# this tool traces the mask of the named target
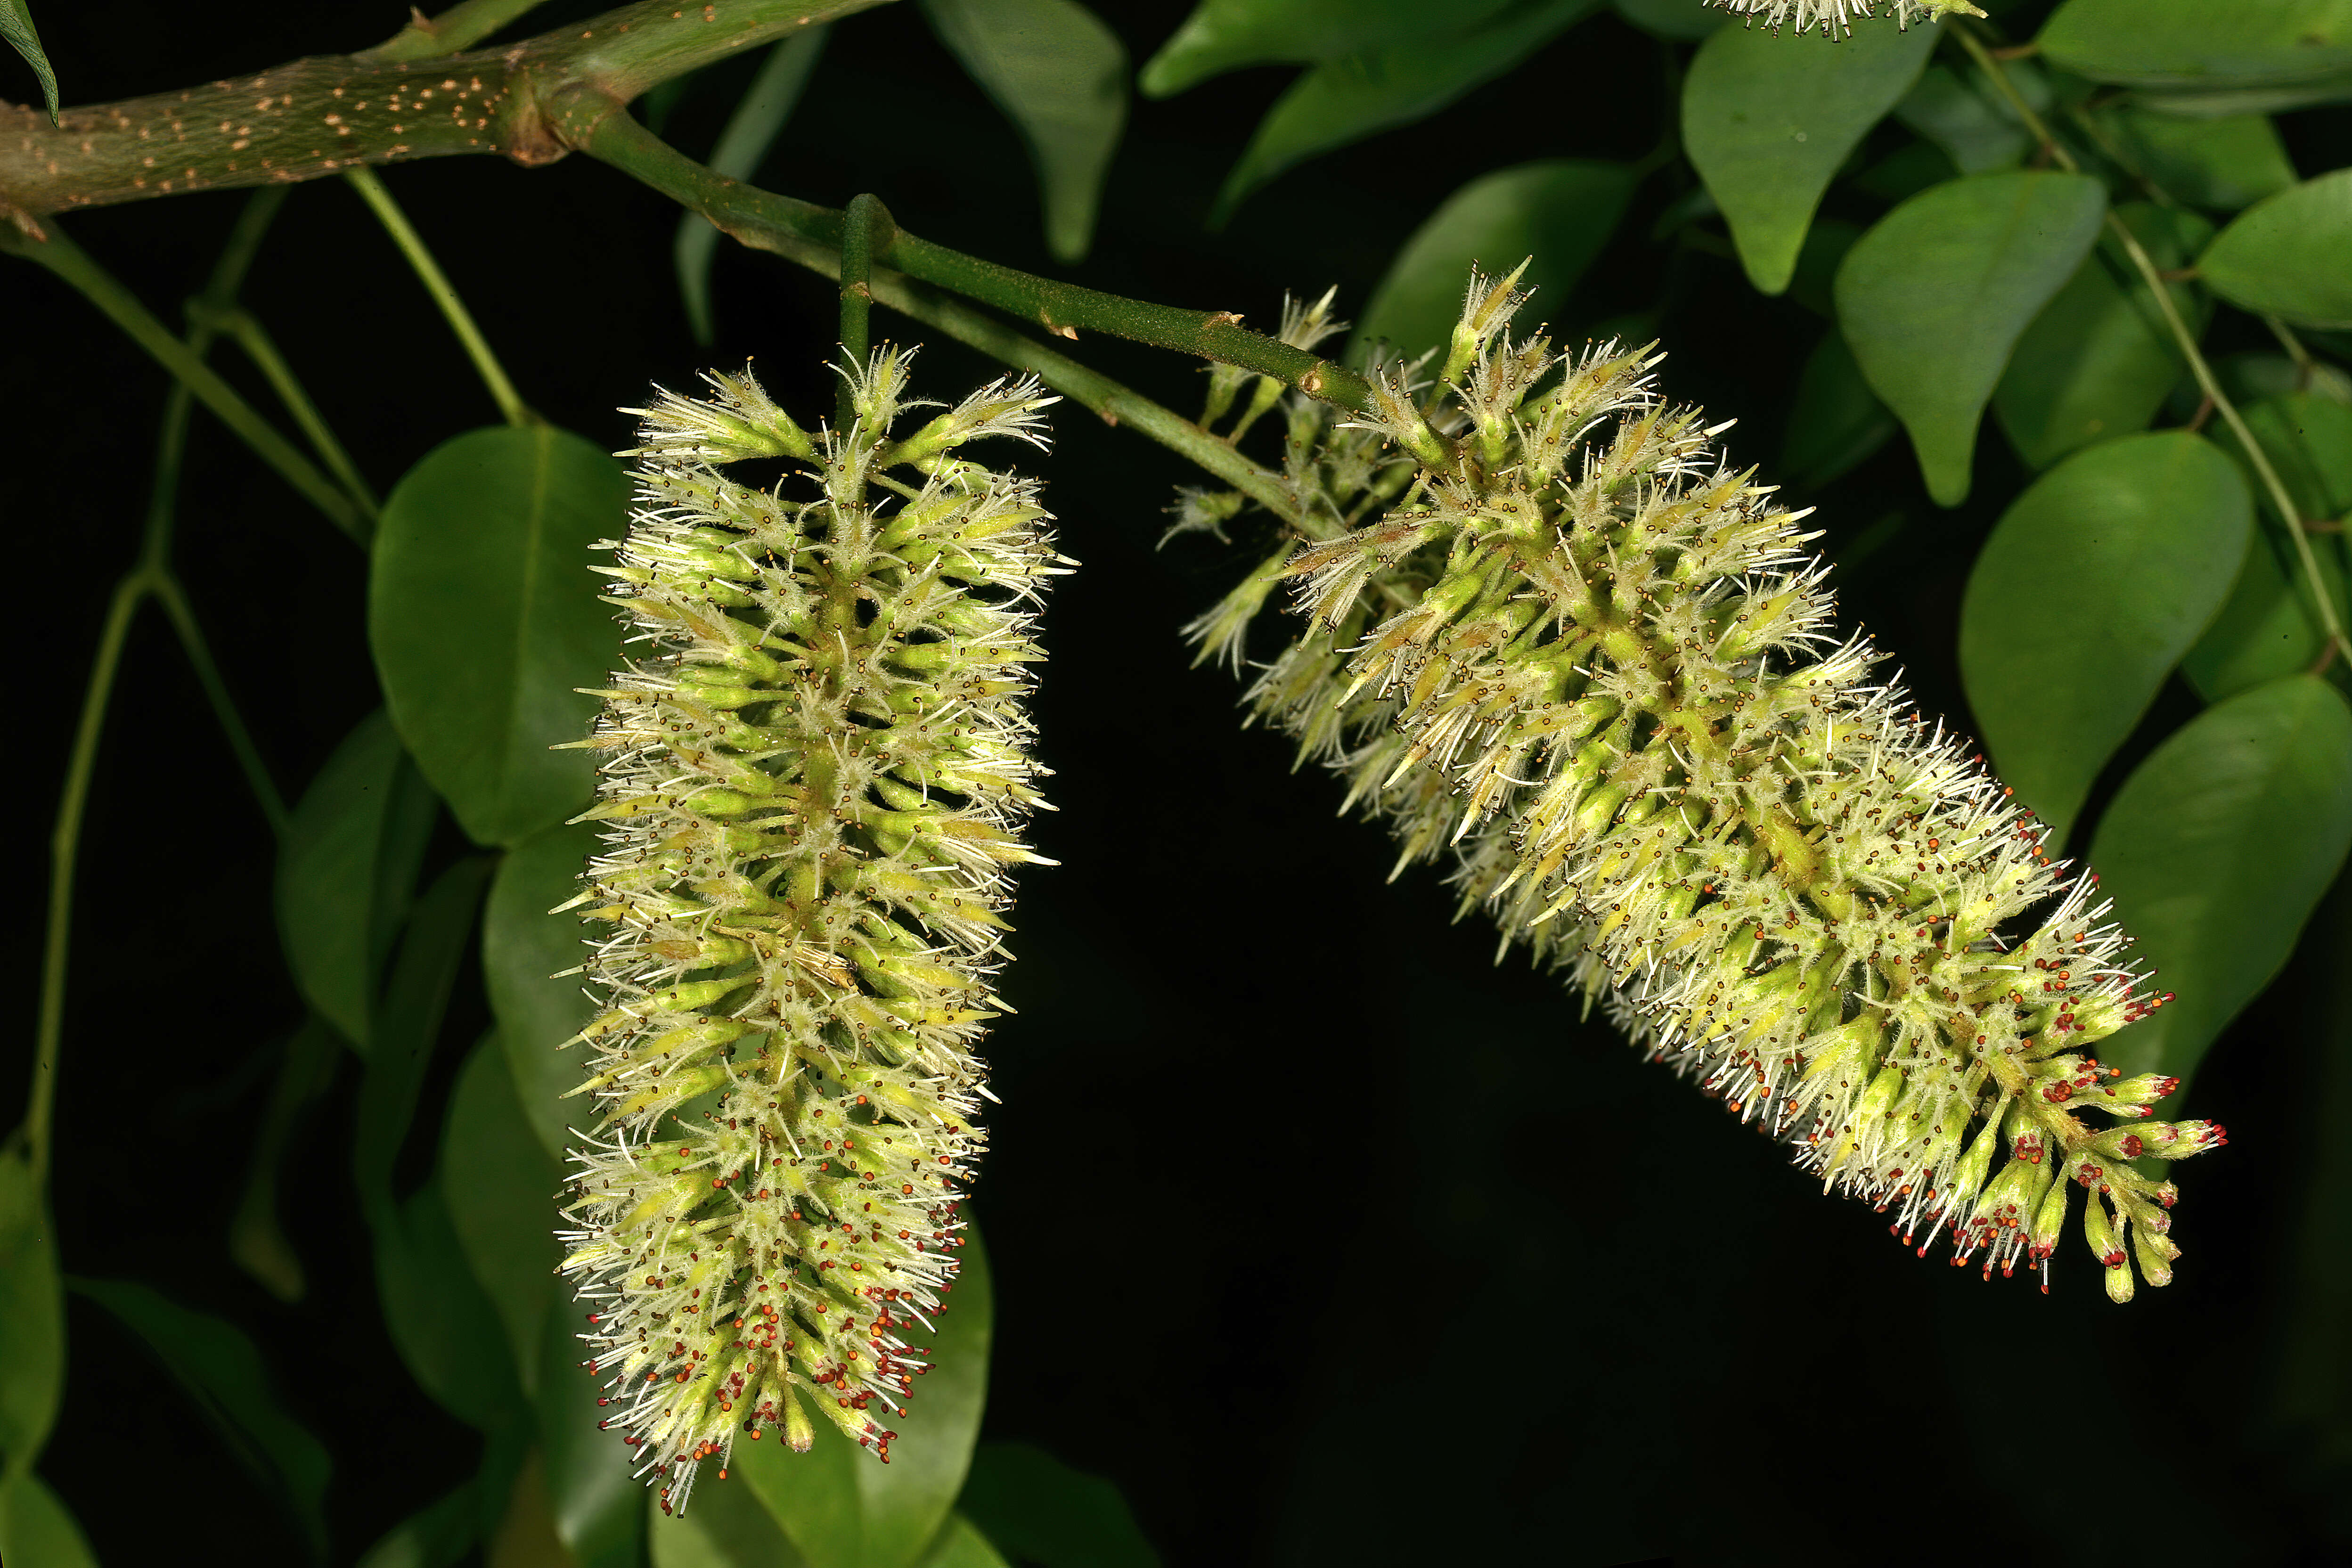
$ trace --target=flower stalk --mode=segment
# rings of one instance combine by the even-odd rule
[[[644,415],[635,526],[618,548],[616,603],[649,654],[616,677],[590,745],[605,752],[597,806],[605,838],[576,905],[612,928],[585,968],[610,1005],[583,1033],[602,1122],[575,1162],[564,1269],[578,1279],[608,1405],[671,1510],[684,1506],[699,1463],[726,1460],[740,1432],[807,1450],[822,1418],[887,1460],[891,1418],[928,1365],[908,1333],[928,1327],[956,1277],[961,1190],[985,1140],[974,1122],[986,1087],[975,1047],[999,1006],[992,991],[1014,865],[1040,860],[1015,835],[1039,797],[1024,707],[1038,593],[1066,563],[1054,552],[1034,481],[990,471],[960,455],[969,442],[997,435],[1044,443],[1036,384],[1001,381],[906,434],[908,354],[887,348],[844,367],[853,419],[811,434],[793,422],[749,376],[713,376],[708,400],[663,394]],[[782,458],[789,478],[766,490],[739,482],[726,464]]]

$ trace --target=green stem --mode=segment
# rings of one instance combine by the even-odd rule
[[[1343,407],[1360,408],[1370,398],[1370,382],[1355,371],[1243,327],[1236,313],[1187,310],[1137,300],[1027,274],[897,230],[887,244],[875,247],[872,263],[989,306],[1075,342],[1081,330],[1097,331],[1254,371]],[[788,241],[838,256],[844,240],[844,212],[764,192],[721,176],[681,155],[611,103],[575,94],[552,105],[557,132],[563,140],[681,202],[747,243],[789,255]]]
[[[183,584],[170,572],[156,573],[148,588],[170,620],[244,776],[274,836],[282,841],[290,828],[290,813],[230,695],[195,617]]]
[[[846,365],[862,367],[870,351],[869,315],[873,294],[871,287],[872,261],[876,248],[887,248],[896,226],[878,199],[868,193],[853,197],[845,216],[838,277],[841,351]],[[835,423],[845,430],[854,416],[851,384],[845,376],[839,384]]]
[[[534,420],[449,280],[419,235],[372,169],[362,167],[350,170],[345,177],[367,203],[436,303],[508,423],[520,427]]]
[[[868,280],[875,300],[1016,368],[1030,370],[1047,384],[1112,423],[1133,426],[1285,518],[1294,518],[1298,508],[1280,476],[1256,464],[1192,421],[900,271],[877,267]],[[824,277],[837,279],[841,269],[840,247],[807,237],[805,214],[824,210],[720,176],[668,147],[625,116],[615,115],[600,124],[587,151],[700,215],[740,243],[783,257]],[[1303,361],[1313,356],[1285,349]]]
[[[85,297],[169,372],[265,462],[342,531],[363,543],[368,532],[364,520],[339,489],[200,358],[188,343],[164,327],[134,296],[51,222],[45,240],[34,241],[0,221],[0,248],[37,262]]]
[[[71,934],[76,865],[100,738],[130,630],[152,579],[142,569],[119,583],[110,600],[69,755],[63,792],[50,839],[51,862],[47,915],[38,1005],[35,1059],[26,1119],[17,1135],[25,1146],[37,1190],[46,1176],[49,1158]]]
[[[379,520],[379,506],[370,489],[259,321],[244,308],[207,309],[203,325],[227,334],[263,375],[310,446],[373,528]]]
[[[388,61],[419,60],[463,52],[536,7],[543,0],[465,0],[431,19],[412,9],[412,20],[386,42],[362,53],[362,58]]]
[[[2231,430],[2283,521],[2298,556],[2326,634],[2330,658],[2337,647],[2352,655],[2352,639],[2337,612],[2312,546],[2306,524],[2270,458],[2220,383],[2172,299],[2160,271],[2131,229],[2109,208],[2105,220],[2152,295],[2202,393]],[[2053,160],[2068,172],[2079,173],[2079,163],[2011,85],[2000,60],[1967,25],[1955,25],[1952,33],[2003,94],[2023,123],[2050,151]]]

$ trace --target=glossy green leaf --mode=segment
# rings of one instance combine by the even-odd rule
[[[2030,467],[2042,468],[2079,447],[2147,428],[2187,368],[2155,298],[2110,229],[2021,335],[1993,396],[1994,414],[2012,446]],[[2200,248],[2212,231],[2206,220],[2188,210],[2132,204],[2116,209],[2161,269],[2179,268]],[[2169,285],[2175,305],[2194,331],[2201,329],[2208,311],[2203,295],[2184,282]]]
[[[2123,106],[2102,118],[2132,168],[2173,198],[2197,206],[2233,212],[2294,185],[2297,176],[2276,130],[2268,116],[2252,114],[2208,119],[2184,119]]]
[[[2101,1058],[2128,1074],[2154,1071],[2188,1079],[2216,1036],[2283,965],[2307,918],[2352,847],[2352,712],[2343,695],[2316,677],[2298,674],[2253,688],[2208,710],[2164,742],[2126,780],[2101,821],[2089,858],[2122,925],[2135,937],[2138,960],[2158,969],[2157,984],[2175,999],[2101,1047]]]
[[[643,1506],[652,1568],[806,1568],[807,1563],[747,1484],[737,1477],[722,1482],[708,1475],[698,1481],[688,1510],[678,1516],[663,1516],[653,1495],[647,1491]]]
[[[536,1390],[542,1329],[560,1292],[554,1274],[562,1255],[553,1236],[562,1170],[541,1147],[526,1120],[504,1054],[493,1034],[483,1038],[461,1068],[451,1100],[441,1148],[441,1184],[455,1229],[472,1272],[503,1322],[526,1394]]]
[[[1296,163],[1377,132],[1423,119],[1506,71],[1599,6],[1600,0],[1541,0],[1504,13],[1483,27],[1446,37],[1391,47],[1328,61],[1304,73],[1267,113],[1222,187],[1209,220],[1221,226],[1248,195]]]
[[[774,47],[728,121],[707,163],[713,172],[730,179],[752,182],[802,94],[828,37],[829,23],[795,32]],[[720,237],[718,230],[698,213],[682,216],[674,243],[674,262],[686,313],[696,342],[707,347],[715,336],[709,284],[712,259]]]
[[[284,1233],[278,1214],[278,1185],[285,1159],[304,1116],[331,1083],[343,1049],[340,1035],[314,1014],[288,1038],[268,1106],[250,1146],[245,1185],[228,1229],[229,1252],[239,1267],[283,1302],[299,1301],[307,1291],[302,1263]]]
[[[2352,169],[2341,169],[2295,186],[2258,203],[2223,228],[2199,261],[2200,277],[2222,298],[2250,312],[2278,315],[2294,323],[2320,328],[2352,328]]]
[[[1455,191],[1405,242],[1372,297],[1359,331],[1361,339],[1386,341],[1408,356],[1444,343],[1459,313],[1469,271],[1474,263],[1492,274],[1507,273],[1532,257],[1520,286],[1537,289],[1526,320],[1538,320],[1558,310],[1612,233],[1634,188],[1635,177],[1626,165],[1580,160],[1547,160],[1495,172]]]
[[[1143,1535],[1116,1484],[1077,1469],[1033,1444],[987,1443],[978,1447],[958,1508],[1007,1554],[1043,1568],[1157,1568],[1160,1559]]]
[[[2080,452],[2036,481],[2007,510],[1982,549],[1969,581],[1961,613],[1959,658],[1969,701],[1997,772],[2063,844],[2101,768],[2132,730],[2169,672],[2218,611],[2245,552],[2252,504],[2235,466],[2209,442],[2185,431],[2126,437]]]
[[[54,1423],[63,1382],[65,1349],[63,1308],[54,1228],[39,1182],[18,1147],[0,1148],[0,1474],[28,1473]]]
[[[2145,88],[2208,90],[2286,86],[2305,83],[2352,68],[2352,0],[2068,0],[2050,18],[2036,40],[2043,58],[2091,80]]]
[[[2049,172],[2016,172],[1970,176],[1933,187],[1899,206],[1857,241],[1840,268],[1835,290],[1840,325],[1869,383],[1910,432],[1930,494],[1940,505],[1956,506],[1969,492],[1978,423],[2021,332],[2079,266],[2096,237],[2105,205],[2103,187],[2084,175]]]
[[[1048,247],[1059,261],[1081,260],[1091,245],[1103,184],[1128,115],[1127,54],[1116,34],[1077,0],[921,0],[934,31],[1024,137],[1040,186]]]
[[[2241,460],[2258,504],[2260,525],[2229,598],[2211,626],[2182,661],[2183,673],[2209,701],[2311,667],[2325,647],[2325,632],[2305,570],[2270,500],[2226,426],[2216,426],[2216,442]],[[2339,519],[2352,512],[2352,408],[2312,393],[2294,393],[2245,408],[2243,416],[2304,519]],[[2336,605],[2346,605],[2347,556],[2345,535],[2321,533],[2311,537],[2315,558]]]
[[[1867,133],[1911,89],[1940,33],[1935,26],[1864,27],[1833,47],[1765,28],[1727,27],[1714,34],[1697,49],[1683,88],[1681,118],[1685,151],[1727,218],[1749,280],[1763,293],[1778,294],[1787,287],[1815,210],[1831,180]]]
[[[1627,22],[1659,37],[1692,42],[1706,37],[1729,21],[1728,14],[1700,0],[1613,0],[1614,8]]]
[[[284,1410],[259,1352],[243,1331],[223,1319],[179,1305],[137,1280],[76,1279],[70,1282],[75,1292],[104,1307],[138,1339],[203,1413],[242,1467],[288,1511],[312,1561],[324,1562],[329,1549],[324,1500],[333,1468],[330,1456],[317,1437]]]
[[[815,1424],[815,1445],[807,1455],[793,1455],[773,1441],[738,1442],[731,1461],[806,1558],[827,1568],[906,1568],[920,1560],[965,1481],[986,1394],[993,1309],[987,1257],[976,1230],[966,1230],[961,1278],[950,1295],[931,1346],[933,1364],[892,1426],[900,1433],[886,1466],[820,1417]]]
[[[1965,77],[1948,67],[1931,64],[1895,108],[1895,118],[1944,151],[1962,174],[2017,167],[2035,143],[2011,107],[1972,69]],[[2012,79],[2025,74],[2012,67]]]
[[[554,428],[503,426],[464,433],[435,448],[402,479],[384,506],[372,561],[369,615],[370,640],[394,722],[411,754],[475,840],[509,846],[583,809],[593,792],[593,768],[585,752],[548,749],[586,735],[597,701],[574,689],[599,687],[620,660],[620,632],[592,568],[591,546],[625,532],[628,482],[622,466],[588,440]]]
[[[562,1158],[574,1131],[590,1125],[595,1112],[589,1097],[563,1098],[586,1077],[580,1047],[562,1048],[596,1012],[576,971],[586,957],[586,929],[577,911],[551,912],[580,891],[579,879],[599,839],[593,824],[553,828],[515,847],[502,860],[484,914],[483,963],[492,1008],[527,1120],[540,1143],[551,1157]]]
[[[611,1412],[598,1403],[604,1393],[598,1378],[586,1370],[584,1347],[578,1337],[586,1314],[572,1298],[570,1281],[556,1281],[554,1307],[545,1315],[537,1355],[537,1416],[547,1503],[557,1534],[583,1568],[633,1568],[645,1561],[648,1532],[646,1508],[650,1494],[643,1480],[634,1476],[634,1452],[616,1431],[603,1430],[602,1423]],[[709,1496],[724,1490],[742,1499],[743,1508],[759,1516],[772,1536],[778,1529],[741,1485],[722,1486],[708,1469],[698,1481],[689,1512],[701,1512]],[[778,1560],[780,1568],[797,1568],[797,1555]]]
[[[1840,332],[1832,324],[1808,359],[1800,375],[1787,437],[1776,471],[1782,480],[1801,489],[1824,486],[1874,454],[1899,428],[1895,417],[1871,389]]]
[[[1512,0],[1452,0],[1441,8],[1419,0],[1201,0],[1176,33],[1145,63],[1138,85],[1148,97],[1167,97],[1221,73],[1256,64],[1318,62],[1382,47],[1413,37],[1443,37],[1472,28],[1510,5]]]
[[[98,1568],[97,1560],[72,1513],[37,1475],[28,1472],[0,1487],[0,1563],[29,1568]]]
[[[437,1174],[399,1205],[391,1221],[376,1229],[375,1258],[379,1300],[390,1337],[407,1368],[425,1393],[457,1418],[479,1428],[511,1427],[525,1418],[526,1408],[519,1373],[498,1311],[471,1272]]]
[[[478,1538],[480,1508],[476,1482],[470,1480],[408,1518],[383,1536],[360,1560],[356,1568],[451,1568],[466,1557]]]
[[[488,857],[469,857],[446,869],[420,899],[408,921],[386,994],[373,1026],[375,1040],[361,1086],[352,1154],[355,1184],[370,1224],[381,1228],[392,1213],[392,1168],[409,1128],[418,1095],[491,867]]]
[[[1013,1568],[1004,1556],[983,1531],[962,1512],[951,1513],[919,1561],[919,1568]]]
[[[437,801],[403,747],[387,714],[380,710],[361,721],[335,750],[298,804],[279,855],[275,894],[278,925],[289,969],[306,1002],[364,1055],[368,1047],[378,979],[412,895],[416,870],[437,810]]]
[[[0,34],[32,69],[40,85],[45,106],[54,126],[58,121],[59,104],[58,89],[53,68],[41,44],[26,0],[0,0]]]

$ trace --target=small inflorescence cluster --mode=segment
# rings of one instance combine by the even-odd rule
[[[1661,355],[1607,343],[1572,358],[1505,331],[1520,300],[1510,286],[1477,278],[1433,383],[1378,363],[1371,407],[1353,421],[1299,395],[1286,401],[1294,537],[1192,629],[1206,656],[1239,660],[1245,629],[1277,584],[1291,579],[1310,627],[1262,671],[1247,701],[1348,779],[1348,803],[1384,816],[1402,845],[1398,866],[1448,856],[1463,897],[1600,1000],[1652,1056],[1695,1073],[1739,1116],[1790,1142],[1823,1183],[1893,1211],[1904,1241],[1948,1233],[1958,1262],[2047,1267],[2076,1184],[2087,1190],[2084,1232],[2115,1300],[2170,1279],[2172,1184],[2135,1169],[2139,1155],[2177,1160],[2223,1142],[2217,1125],[2145,1121],[2177,1081],[2105,1067],[2086,1048],[2152,1009],[2093,881],[2048,861],[2043,830],[1976,759],[1920,717],[1862,637],[1838,637],[1822,565],[1769,489],[1725,465],[1698,411],[1663,404],[1651,378]],[[1286,316],[1285,338],[1306,348],[1332,331],[1328,299]],[[1237,497],[1190,495],[1180,526],[1217,527],[1240,509]]]
[[[1874,18],[1881,0],[1705,0],[1707,5],[1753,22],[1760,20],[1775,31],[1790,23],[1800,32],[1815,28],[1826,37],[1842,37],[1850,34],[1854,17]],[[1883,0],[1899,28],[1906,28],[1915,19],[1936,23],[1950,14],[1981,17],[1986,14],[1968,0]]]
[[[903,435],[908,354],[887,349],[844,369],[855,414],[844,428],[804,432],[747,374],[712,376],[709,400],[662,393],[643,416],[633,528],[617,550],[615,604],[646,652],[615,676],[590,745],[604,751],[595,820],[604,835],[576,906],[611,927],[585,967],[608,1005],[583,1031],[601,1125],[574,1160],[565,1265],[590,1307],[592,1365],[666,1508],[682,1507],[701,1460],[725,1462],[738,1431],[809,1448],[816,1413],[887,1460],[891,1419],[927,1365],[908,1331],[928,1326],[957,1273],[959,1191],[984,1139],[972,1123],[985,1089],[974,1047],[999,1007],[992,989],[1013,864],[1038,859],[1015,836],[1038,797],[1025,710],[1038,592],[1067,564],[1054,551],[1034,480],[997,473],[957,456],[969,441],[998,435],[1045,444],[1035,384],[1000,382]],[[738,482],[728,465],[782,458],[787,474],[771,489]]]

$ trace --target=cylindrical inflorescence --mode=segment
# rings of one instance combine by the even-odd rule
[[[1840,38],[1849,35],[1854,19],[1875,17],[1883,5],[1899,28],[1906,28],[1913,21],[1923,20],[1932,24],[1954,14],[1981,18],[1986,14],[1969,0],[1705,0],[1710,6],[1747,19],[1751,26],[1759,20],[1777,32],[1783,25],[1792,25],[1798,32],[1815,28],[1827,37]]]
[[[2088,1189],[2086,1235],[2117,1300],[2134,1289],[2126,1238],[2151,1285],[2169,1280],[2171,1185],[2132,1166],[2140,1154],[2178,1160],[2223,1141],[2212,1123],[2143,1121],[2176,1080],[2122,1077],[2085,1049],[2152,1009],[2093,881],[2047,860],[2042,830],[1977,759],[1920,717],[1864,638],[1837,635],[1822,566],[1769,489],[1722,463],[1698,410],[1667,407],[1653,389],[1656,353],[1605,344],[1573,359],[1505,333],[1520,297],[1478,277],[1433,384],[1378,365],[1373,409],[1349,423],[1302,397],[1289,402],[1288,473],[1298,534],[1192,629],[1208,656],[1232,657],[1274,585],[1290,577],[1311,626],[1263,671],[1248,701],[1349,780],[1349,802],[1385,816],[1402,843],[1399,867],[1447,854],[1464,899],[1599,999],[1652,1055],[1695,1072],[1739,1115],[1790,1141],[1825,1184],[1895,1211],[1905,1241],[1948,1229],[1958,1261],[2047,1264],[2067,1214],[2069,1182]],[[1319,306],[1288,323],[1302,342],[1332,329]],[[1216,498],[1192,497],[1193,520],[1231,515]]]
[[[845,369],[856,415],[845,429],[802,430],[746,374],[712,376],[709,400],[662,393],[643,416],[633,528],[617,550],[615,604],[644,652],[615,677],[590,745],[604,751],[595,819],[604,837],[575,905],[609,926],[585,967],[608,1005],[583,1032],[601,1123],[574,1162],[565,1266],[592,1311],[586,1338],[614,1414],[668,1508],[682,1507],[699,1462],[726,1459],[739,1430],[808,1448],[819,1415],[887,1460],[890,1419],[927,1365],[908,1330],[927,1327],[956,1274],[959,1192],[984,1140],[973,1121],[985,1087],[975,1047],[998,1007],[992,987],[1013,864],[1038,859],[1015,836],[1038,797],[1025,706],[1039,591],[1060,571],[1034,480],[993,472],[956,455],[967,441],[1004,434],[1044,444],[1036,384],[1000,382],[903,435],[908,353],[887,349]],[[768,489],[730,477],[728,466],[782,458],[786,474]]]

